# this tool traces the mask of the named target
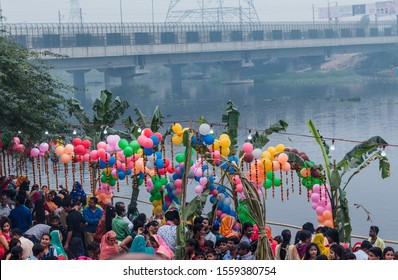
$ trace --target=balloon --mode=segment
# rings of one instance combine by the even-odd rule
[[[247,142],[243,144],[242,149],[244,153],[251,153],[253,150],[253,145],[251,143]]]
[[[282,170],[286,172],[288,172],[291,168],[291,166],[289,162],[286,162],[282,164]]]
[[[211,128],[209,124],[205,123],[203,125],[202,123],[199,127],[199,133],[203,135],[206,135],[210,133]]]
[[[143,145],[142,145],[143,147],[148,149],[153,147],[154,143],[152,139],[150,138],[148,138],[143,141]]]
[[[243,159],[244,161],[249,163],[253,161],[254,157],[252,153],[245,153],[243,157]]]
[[[174,145],[178,145],[182,143],[183,138],[180,136],[176,134],[172,136],[172,142]]]
[[[153,146],[157,146],[159,144],[159,140],[157,136],[153,135],[151,136],[150,137],[151,141],[152,139],[153,145]]]
[[[141,135],[143,135],[147,137],[147,138],[151,137],[153,133],[151,129],[150,128],[146,128],[142,130]]]
[[[128,141],[125,139],[121,139],[120,141],[119,139],[118,146],[118,147],[122,149],[123,150],[129,145]]]
[[[68,154],[62,154],[60,159],[61,161],[62,162],[66,164],[69,163],[70,159],[71,161],[71,156]]]
[[[330,220],[325,220],[323,223],[323,225],[329,227],[334,228],[334,225],[333,220],[329,219]]]
[[[311,196],[312,202],[317,203],[319,203],[320,199],[320,194],[316,192],[312,192]]]
[[[60,146],[56,147],[55,153],[59,156],[61,156],[64,152],[64,147],[63,146]]]
[[[325,210],[325,208],[324,207],[319,205],[315,210],[318,216],[320,215],[324,215],[323,214]]]
[[[332,212],[328,210],[324,210],[323,215],[323,216],[325,219],[326,220],[332,219],[333,217]]]
[[[85,149],[89,149],[91,146],[91,141],[87,139],[83,141],[82,144],[85,148]]]
[[[262,157],[268,159],[272,159],[272,157],[271,153],[267,150],[268,151],[265,151],[262,153]]]
[[[177,162],[180,163],[184,162],[185,158],[184,154],[180,153],[181,154],[177,154],[176,159]]]
[[[158,138],[158,142],[162,141],[163,138],[161,133],[159,132],[155,132],[154,135],[155,136]]]
[[[76,146],[75,149],[75,153],[78,155],[84,155],[86,150],[84,146],[81,144],[80,144]]]
[[[310,176],[311,172],[310,169],[304,168],[302,169],[301,169],[300,173],[303,177],[307,177]]]
[[[40,153],[40,150],[37,148],[32,148],[30,152],[31,156],[36,157],[38,157]]]
[[[225,148],[229,148],[231,144],[231,140],[228,138],[230,137],[226,138],[220,139],[220,144],[223,149]]]
[[[101,141],[102,142],[98,142],[97,146],[97,150],[102,149],[104,149],[105,150],[107,145],[106,144],[105,142]]]
[[[204,141],[206,145],[212,145],[214,143],[215,139],[213,135],[212,134],[208,134],[203,137],[203,141]]]
[[[74,138],[72,141],[72,143],[75,147],[82,144],[82,140],[79,138]]]
[[[133,150],[134,151],[136,152],[140,147],[140,145],[137,140],[134,140],[130,142],[129,145]]]
[[[319,223],[323,224],[325,220],[323,216],[322,215],[318,215],[317,220]]]
[[[272,170],[275,171],[279,170],[281,167],[280,163],[278,161],[274,160],[273,162],[272,160]]]
[[[196,194],[201,194],[203,191],[203,187],[200,185],[196,185],[198,186],[195,186],[194,190]]]
[[[221,151],[221,154],[224,156],[228,156],[230,153],[230,149],[229,148],[225,148],[223,147]]]
[[[314,184],[313,187],[312,191],[313,189],[313,194],[315,192],[319,193],[321,189],[321,186],[318,184]]]
[[[278,144],[275,148],[276,153],[279,153],[285,151],[285,146],[282,144]]]
[[[74,150],[74,149],[73,145],[69,144],[67,144],[64,148],[64,153],[71,154]]]
[[[46,143],[41,143],[39,147],[40,152],[47,152],[49,148],[49,145]]]
[[[262,153],[261,149],[254,149],[252,153],[255,160],[256,159],[260,159],[262,154]]]
[[[237,184],[236,187],[236,191],[239,193],[243,192],[243,185],[241,184]]]
[[[178,134],[182,132],[182,128],[181,124],[177,123],[175,123],[172,127],[172,131],[177,134]]]
[[[133,150],[130,146],[126,146],[123,151],[124,156],[129,157],[131,157],[133,154]]]
[[[288,161],[288,155],[284,153],[282,153],[278,155],[278,160],[282,165]]]

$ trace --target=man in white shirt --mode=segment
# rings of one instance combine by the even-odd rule
[[[10,213],[13,208],[9,203],[7,194],[6,193],[2,193],[1,195],[0,202],[0,216],[8,217]]]
[[[22,249],[23,249],[22,258],[24,260],[28,259],[32,254],[32,250],[34,243],[30,240],[24,237],[23,238],[23,233],[20,229],[16,228],[12,230],[11,235],[12,238],[16,238],[20,240]]]
[[[372,244],[369,241],[365,240],[361,243],[360,249],[359,247],[358,251],[354,252],[355,256],[356,256],[356,260],[368,260],[368,253],[370,248],[372,248]]]
[[[205,217],[203,220],[202,225],[204,226],[205,234],[205,239],[208,240],[212,241],[215,246],[216,242],[216,237],[211,231],[212,226],[211,222],[209,218]]]

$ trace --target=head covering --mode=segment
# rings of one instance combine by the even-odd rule
[[[57,253],[57,256],[63,259],[67,259],[67,255],[65,251],[64,250],[61,240],[60,230],[54,230],[50,232],[51,240],[50,245],[52,245],[55,249]]]
[[[157,247],[156,254],[162,256],[160,257],[164,257],[164,259],[171,260],[170,257],[169,253],[167,251],[164,247],[159,247],[158,249]]]
[[[115,238],[116,240],[116,233],[112,230],[107,232],[102,236],[101,240],[100,249],[100,260],[105,260],[110,258],[111,257],[119,254],[118,247],[117,243],[114,244],[110,243],[109,239],[111,238]]]
[[[75,200],[77,200],[78,197],[85,199],[86,198],[86,194],[83,189],[81,185],[77,180],[74,185],[74,187],[72,191],[70,192],[70,196]]]
[[[320,254],[325,254],[324,237],[322,233],[317,233],[319,234],[316,234],[313,238],[312,242],[317,244],[318,247],[320,251]]]
[[[239,233],[233,231],[232,228],[235,222],[235,218],[233,216],[227,215],[221,221],[221,225],[220,234],[225,237],[228,237],[235,236],[239,237]]]
[[[271,229],[269,226],[265,226],[266,236],[267,234],[268,239],[273,239]]]
[[[134,239],[131,246],[130,251],[132,253],[144,253],[154,255],[155,253],[154,249],[151,247],[147,247],[146,245],[146,241],[143,235],[137,235]]]
[[[168,256],[168,259],[172,260],[174,258],[174,254],[173,252],[165,242],[161,236],[157,234],[152,235],[152,236],[159,245],[159,247],[155,249],[156,254],[159,250],[160,248],[161,252],[166,251]]]
[[[352,252],[357,252],[361,247],[362,242],[357,242],[353,245],[352,250]]]

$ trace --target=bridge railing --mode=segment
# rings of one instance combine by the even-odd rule
[[[32,49],[83,47],[98,47],[132,45],[177,44],[212,43],[242,42],[255,41],[328,39],[339,38],[352,38],[386,36],[397,36],[397,21],[385,21],[373,22],[365,24],[358,21],[353,22],[272,22],[244,24],[238,23],[209,24],[195,23],[158,23],[154,24],[148,23],[98,23],[76,24],[5,24],[6,35],[25,47]]]

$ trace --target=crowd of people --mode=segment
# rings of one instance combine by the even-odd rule
[[[71,193],[61,187],[59,192],[35,185],[31,186],[27,178],[20,178],[16,181],[0,178],[1,193],[0,218],[0,260],[98,260],[115,259],[127,253],[165,260],[176,260],[177,250],[183,250],[186,260],[254,260],[260,231],[256,225],[250,222],[243,223],[241,231],[234,231],[235,218],[229,215],[225,216],[219,221],[200,216],[187,223],[186,233],[189,237],[182,249],[177,246],[177,227],[180,223],[179,212],[175,208],[163,213],[148,217],[143,213],[136,213],[132,208],[128,210],[124,202],[117,202],[113,205],[99,205],[97,197],[87,197],[80,183],[75,181]],[[296,234],[293,241],[290,229],[285,229],[278,235],[273,237],[270,226],[265,228],[274,259],[283,260],[398,260],[398,253],[393,248],[385,245],[383,240],[378,236],[379,230],[378,226],[371,226],[368,239],[356,243],[352,246],[340,243],[338,231],[332,228],[320,226],[316,228],[308,221]]]

